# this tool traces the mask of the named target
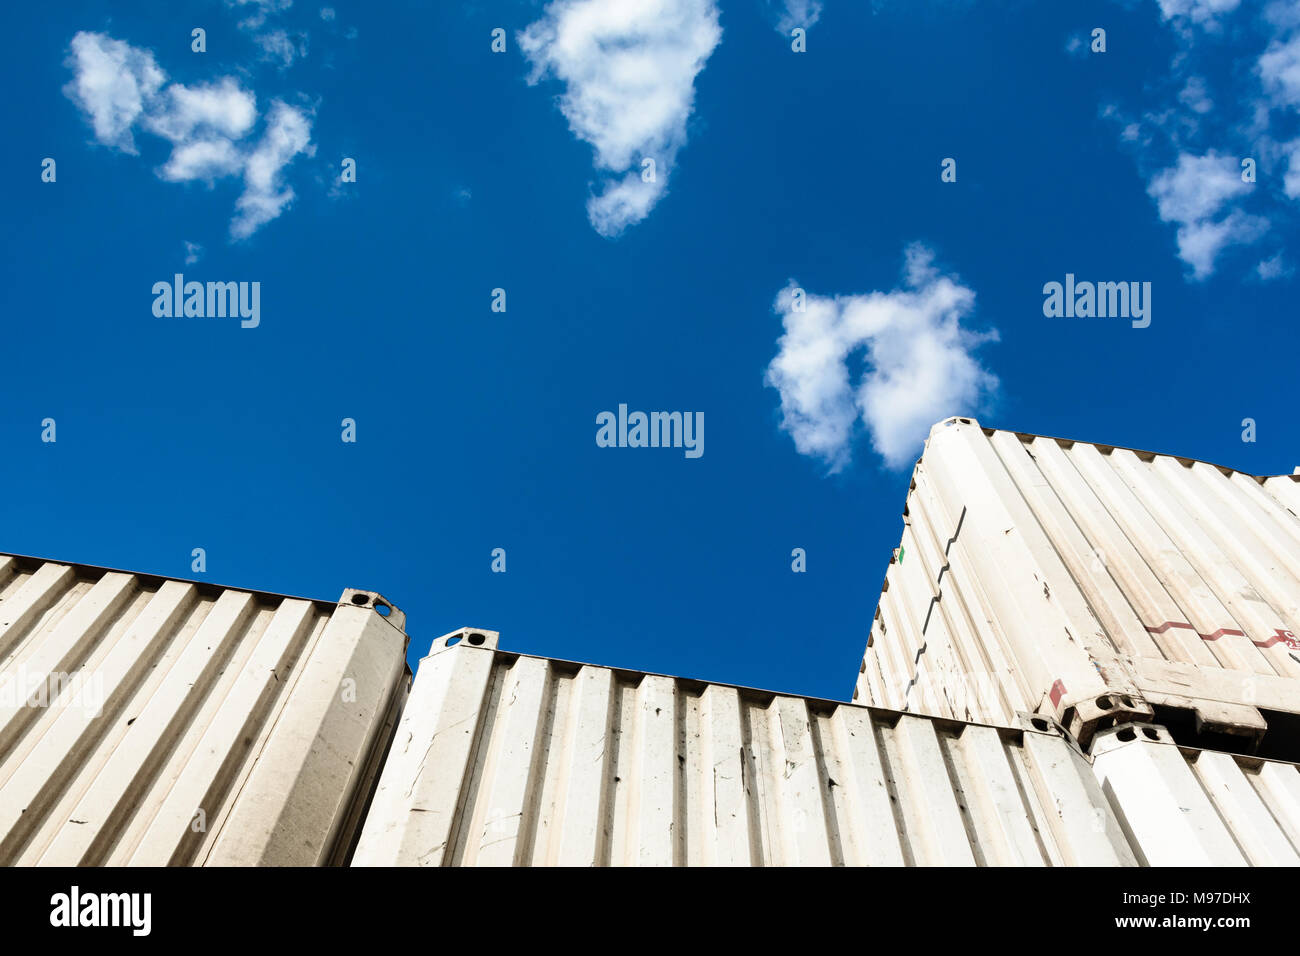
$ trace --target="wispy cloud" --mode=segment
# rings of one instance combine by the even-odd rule
[[[292,7],[292,0],[226,0],[227,6],[236,10],[242,18],[238,24],[239,28],[250,31],[259,29],[267,23],[268,18],[276,15]]]
[[[1268,229],[1268,220],[1233,209],[1220,216],[1226,204],[1252,189],[1241,177],[1241,169],[1235,157],[1225,157],[1211,152],[1201,156],[1182,154],[1175,165],[1157,174],[1150,183],[1148,192],[1156,201],[1160,219],[1178,225],[1177,240],[1179,255],[1193,269],[1193,279],[1202,280],[1213,272],[1216,257],[1225,246],[1254,242]]]
[[[231,234],[237,238],[245,238],[262,225],[278,216],[294,199],[294,191],[283,182],[282,172],[295,156],[308,150],[310,145],[310,123],[305,114],[277,100],[272,106],[263,137],[256,147],[247,157],[244,169],[244,191],[237,201],[237,214],[231,225]]]
[[[808,30],[817,23],[823,10],[823,3],[819,0],[767,0],[769,8],[775,10],[777,15],[776,29],[784,35],[788,35],[797,26]]]
[[[273,29],[257,35],[253,39],[262,52],[263,59],[275,63],[282,69],[291,66],[296,59],[306,55],[308,50],[308,39],[306,33],[299,33],[292,36],[285,29]]]
[[[245,185],[230,227],[234,239],[249,237],[258,227],[279,215],[293,201],[294,191],[284,183],[283,171],[297,155],[314,153],[310,140],[311,120],[308,112],[275,99],[271,104],[260,140],[254,143],[247,139],[259,120],[255,96],[232,77],[222,77],[211,83],[193,86],[168,82],[152,53],[100,33],[80,32],[73,38],[66,64],[74,74],[63,92],[83,110],[99,142],[135,155],[134,131],[142,130],[172,143],[172,152],[156,174],[167,182],[211,181],[230,176],[241,176]]]
[[[200,244],[188,241],[184,241],[185,254],[184,261],[185,265],[191,265],[197,263],[203,255],[204,249]]]
[[[1180,101],[1194,112],[1202,114],[1210,112],[1214,106],[1208,95],[1205,82],[1200,76],[1191,76],[1178,96]]]
[[[1168,20],[1187,21],[1200,27],[1212,30],[1217,29],[1221,17],[1236,10],[1241,0],[1158,0],[1159,7],[1164,18]]]
[[[1134,149],[1161,220],[1176,225],[1176,249],[1192,280],[1202,281],[1214,274],[1230,249],[1255,243],[1276,223],[1294,215],[1286,200],[1300,198],[1300,138],[1293,134],[1300,98],[1300,2],[1275,0],[1262,7],[1233,0],[1158,0],[1159,17],[1172,29],[1178,45],[1167,74],[1149,86],[1157,90],[1157,101],[1135,117],[1110,104],[1102,113],[1119,124],[1121,140]],[[1290,274],[1268,260],[1253,271],[1258,278],[1283,278]],[[1227,57],[1255,68],[1226,71],[1216,67]],[[1212,97],[1206,67],[1213,70],[1219,93]]]
[[[232,8],[241,17],[237,24],[239,29],[252,35],[252,39],[259,49],[263,60],[275,63],[281,69],[287,69],[297,59],[308,54],[308,35],[305,31],[292,33],[275,23],[280,15],[290,9],[293,0],[226,0],[227,7]],[[334,18],[334,11],[330,8],[323,8],[320,17],[327,22]]]
[[[1278,253],[1268,259],[1260,261],[1256,268],[1256,276],[1263,281],[1271,281],[1282,278],[1287,278],[1294,274],[1294,268],[1285,262],[1282,254]]]
[[[998,390],[998,379],[975,359],[974,352],[982,343],[998,340],[996,331],[976,333],[960,324],[974,309],[975,293],[953,276],[942,274],[934,265],[933,252],[919,243],[906,248],[902,287],[886,292],[836,296],[802,295],[793,280],[777,295],[774,308],[782,317],[785,332],[767,372],[767,383],[781,393],[782,428],[791,435],[799,452],[823,461],[833,473],[850,463],[853,437],[864,426],[874,449],[891,469],[906,466],[936,420],[970,411]],[[861,355],[865,368],[856,384],[851,378],[850,360]]]
[[[1257,109],[1258,114],[1269,118],[1274,111],[1284,114],[1300,112],[1300,31],[1294,28],[1300,24],[1300,13],[1296,18],[1281,21],[1279,27],[1280,32],[1291,31],[1289,36],[1276,38],[1259,58],[1256,69],[1265,97]],[[1274,144],[1274,149],[1279,161],[1287,163],[1283,176],[1283,190],[1289,199],[1300,199],[1300,136],[1278,143],[1267,131],[1263,141]],[[1267,120],[1258,125],[1267,125]]]
[[[714,0],[554,0],[537,20],[518,35],[518,41],[531,66],[530,85],[550,76],[566,84],[558,103],[574,135],[594,147],[596,169],[603,175],[587,206],[589,221],[601,235],[612,237],[645,218],[664,194],[678,154],[687,141],[687,122],[694,106],[694,81],[722,36]],[[654,159],[653,177],[643,163],[643,159]]]

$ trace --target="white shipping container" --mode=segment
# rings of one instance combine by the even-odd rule
[[[1084,754],[1043,717],[1019,730],[912,716],[847,704],[505,653],[491,631],[462,630],[440,638],[422,661],[357,848],[353,865],[1136,865],[1138,861]]]
[[[335,604],[0,554],[0,865],[308,865],[345,862],[409,682],[403,614],[374,592],[347,590]]]
[[[22,686],[24,696],[0,698],[0,855],[6,864],[297,865],[345,863],[355,843],[356,865],[1294,865],[1300,861],[1300,772],[1295,764],[1179,746],[1162,726],[1132,722],[1096,732],[1089,755],[1047,715],[1018,714],[1003,727],[506,653],[494,632],[463,629],[436,640],[407,699],[404,615],[375,592],[346,590],[337,605],[0,554],[0,693]]]
[[[1300,475],[1259,478],[1209,463],[1127,449],[982,428],[972,419],[956,418],[935,425],[915,469],[906,506],[902,539],[891,560],[854,695],[859,702],[966,720],[1005,724],[1027,710],[1057,719],[1086,746],[1096,730],[1135,720],[1165,723],[1183,740],[1247,750],[1293,759],[1300,754],[1300,639]]]
[[[1093,768],[1141,864],[1157,866],[1300,866],[1300,768],[1295,764],[1178,747],[1164,727],[1130,723],[1098,733],[1092,748]]]

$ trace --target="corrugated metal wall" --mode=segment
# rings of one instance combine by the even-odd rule
[[[1164,727],[1130,723],[1095,734],[1090,757],[1047,716],[1011,715],[1014,726],[996,727],[501,652],[494,631],[461,630],[436,641],[407,700],[403,614],[372,592],[346,591],[337,605],[147,576],[0,555],[0,861],[6,864],[339,865],[355,850],[356,865],[1300,865],[1300,769],[1295,765],[1178,746]]]
[[[964,719],[1006,724],[1018,712],[1037,710],[1058,717],[1084,740],[1094,727],[1152,716],[1154,706],[1188,710],[1202,729],[1259,738],[1267,723],[1258,710],[1300,711],[1300,476],[1260,479],[1205,463],[1118,448],[984,429],[970,419],[954,419],[935,426],[912,479],[901,544],[890,566],[854,697],[862,702]]]
[[[345,591],[339,606],[168,579],[0,555],[0,864],[305,865],[341,862],[348,850],[406,689],[404,616],[372,592]]]
[[[421,665],[358,846],[354,865],[893,865],[906,864],[1133,865],[1136,861],[1085,757],[1059,731],[1040,720],[1045,731],[997,729],[887,713],[859,707],[498,652],[493,631],[463,631],[439,640]]]
[[[1165,728],[1134,723],[1100,733],[1093,747],[1095,771],[1139,860],[1146,866],[1300,866],[1300,768],[1295,764],[1262,760],[1226,753],[1178,748]]]

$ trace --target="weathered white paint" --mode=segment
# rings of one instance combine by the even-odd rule
[[[0,705],[0,863],[30,865],[308,865],[340,862],[358,823],[360,809],[405,687],[405,617],[394,607],[386,618],[376,612],[374,593],[347,591],[336,605],[0,554],[0,682],[71,673],[102,694],[102,712],[72,701],[69,687],[46,706]]]
[[[900,548],[890,565],[853,699],[861,703],[1006,725],[1020,712],[1040,712],[1061,720],[1086,744],[1094,727],[1150,718],[1155,704],[1192,710],[1213,729],[1256,738],[1267,726],[1257,707],[1300,713],[1300,657],[1286,645],[1286,632],[1300,633],[1300,476],[1259,479],[1209,464],[1125,449],[984,429],[971,419],[952,419],[935,425],[912,478]]]
[[[1255,760],[1211,751],[1184,751],[1177,746],[1164,728],[1136,723],[1100,733],[1094,746],[1094,771],[1140,859],[1150,866],[1181,866],[1300,865],[1300,801],[1300,769],[1295,764]]]
[[[996,728],[892,713],[856,706],[503,653],[493,632],[464,629],[438,639],[420,667],[359,842],[354,865],[1135,865],[1136,859],[1083,754],[1047,721],[1043,731]]]

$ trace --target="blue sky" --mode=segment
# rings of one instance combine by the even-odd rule
[[[381,590],[408,613],[413,662],[437,635],[466,624],[500,630],[505,649],[836,698],[850,694],[916,456],[931,422],[971,413],[986,425],[1201,457],[1262,475],[1297,466],[1296,198],[1300,198],[1300,15],[1295,4],[1195,0],[1029,3],[649,0],[639,8],[586,1],[366,5],[248,2],[29,5],[11,10],[6,77],[4,302],[2,550],[186,577],[198,546],[216,583],[333,599],[346,585]],[[619,407],[704,413],[704,450],[597,447],[596,414]],[[260,282],[260,320],[155,317],[153,286],[180,271],[190,280]],[[1078,280],[1151,282],[1151,320],[1045,317],[1043,285]],[[791,50],[790,24],[806,23],[806,52]],[[791,549],[806,549],[807,572],[791,572]],[[343,158],[356,159],[356,182],[339,182]],[[506,549],[506,573],[492,573],[492,549]],[[206,52],[191,51],[192,28],[206,30]],[[355,419],[357,442],[341,441],[342,419]],[[57,442],[41,441],[43,419],[55,419]],[[1245,417],[1257,421],[1257,442],[1242,442]],[[491,52],[496,27],[506,30],[506,53]],[[1241,181],[1241,159],[1254,159],[1255,182]],[[656,157],[655,182],[642,180],[644,157]],[[947,157],[956,159],[956,182],[940,181]]]

